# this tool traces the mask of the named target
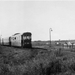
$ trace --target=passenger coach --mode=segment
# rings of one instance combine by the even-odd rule
[[[7,38],[2,38],[2,42],[0,42],[2,45],[11,46],[20,47],[27,48],[31,48],[32,47],[31,38],[32,34],[30,32],[26,32],[24,33],[20,34],[22,33],[17,33]]]
[[[30,32],[26,32],[22,34],[18,33],[17,33],[12,36],[11,37],[11,46],[16,46],[21,47],[25,48],[24,47],[28,48],[32,47],[31,40],[31,33]]]

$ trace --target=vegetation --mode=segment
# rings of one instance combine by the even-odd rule
[[[61,48],[57,49],[52,49],[48,48],[48,50],[38,49],[25,49],[17,48],[2,46],[0,46],[0,75],[75,75],[75,49],[65,49]]]

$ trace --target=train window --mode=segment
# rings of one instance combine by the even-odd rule
[[[27,36],[27,39],[30,39],[30,36]]]
[[[24,41],[26,39],[31,39],[31,37],[29,36],[23,36]]]
[[[27,39],[29,39],[29,36],[27,36]]]
[[[23,37],[24,41],[26,38],[27,37]]]

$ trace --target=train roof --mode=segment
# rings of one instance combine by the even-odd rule
[[[13,35],[11,36],[20,35],[31,35],[31,32],[25,32],[23,33],[16,33]]]
[[[24,32],[23,35],[31,35],[31,32]]]
[[[13,35],[17,35],[21,33],[16,33]]]

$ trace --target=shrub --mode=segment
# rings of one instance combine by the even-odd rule
[[[56,56],[56,57],[60,57],[63,56],[63,53],[61,48],[60,48],[54,52]]]
[[[46,68],[46,75],[56,74],[61,72],[61,62],[60,64],[59,60],[55,61],[51,61],[53,62],[49,63],[49,67]]]

